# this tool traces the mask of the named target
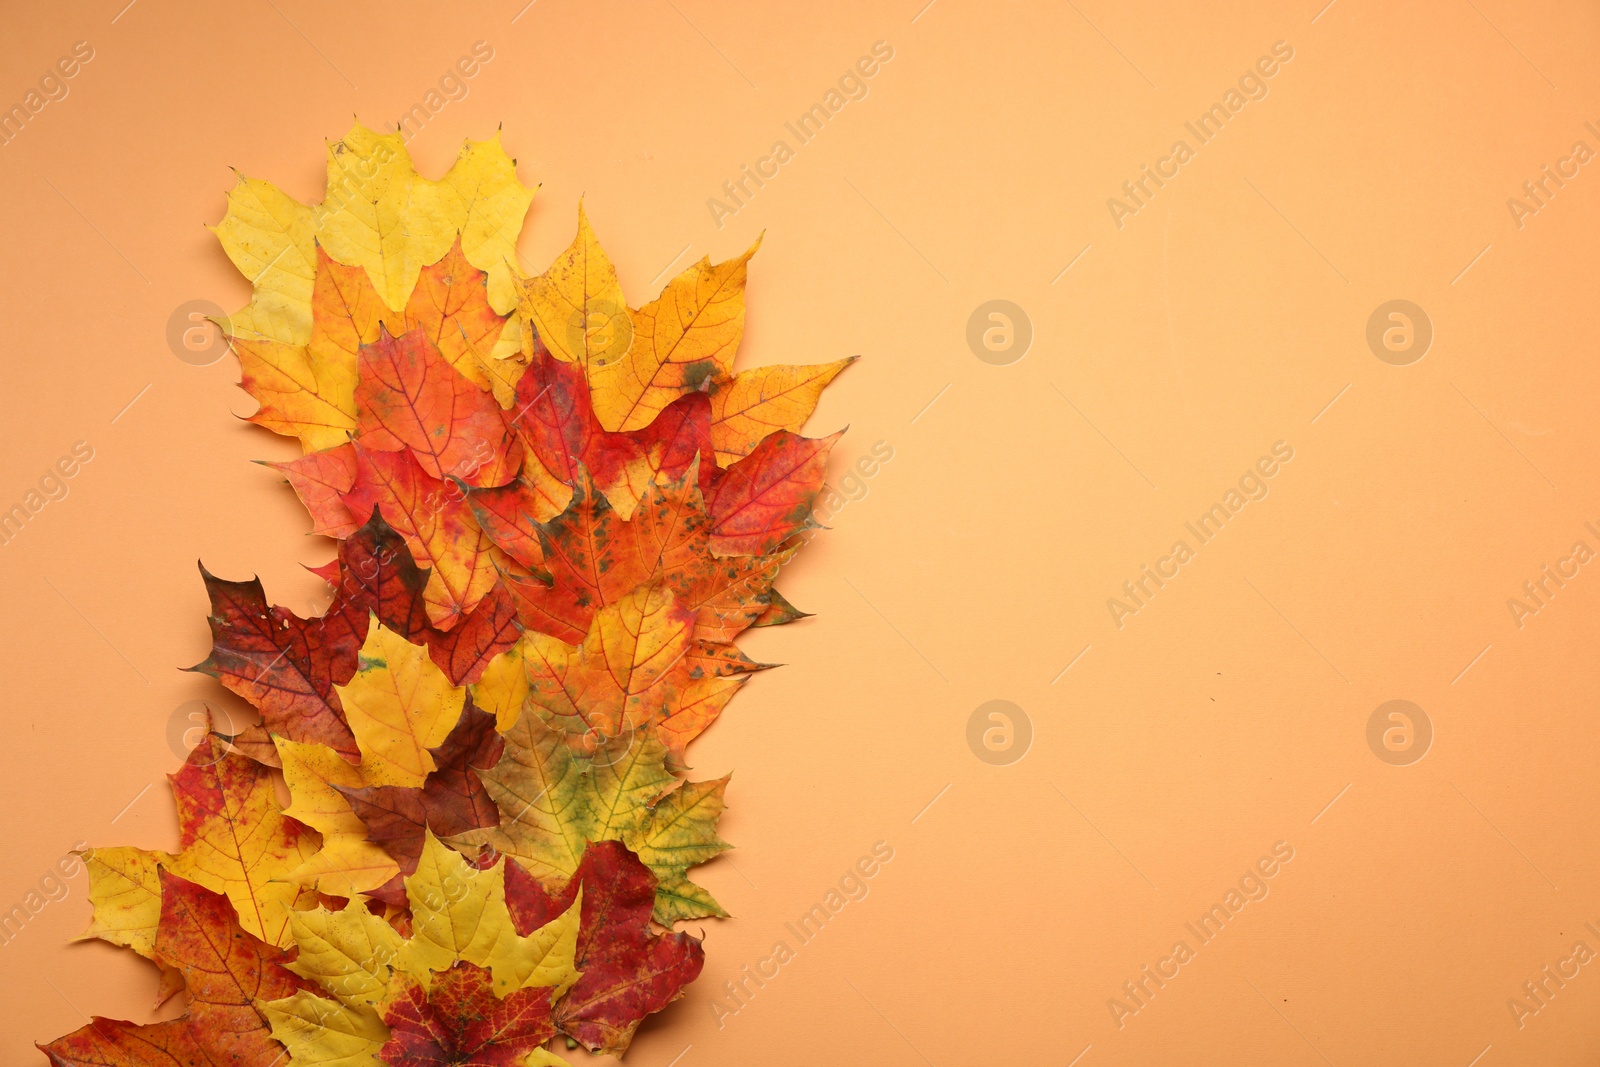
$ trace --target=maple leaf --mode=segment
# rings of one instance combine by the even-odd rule
[[[519,305],[524,321],[557,359],[576,366],[587,382],[594,368],[623,358],[632,341],[632,323],[614,266],[597,241],[580,201],[577,236],[567,250],[541,275],[525,282]]]
[[[653,724],[653,731],[666,748],[666,766],[675,773],[684,773],[687,769],[685,752],[688,744],[702,734],[720,715],[727,704],[748,679],[743,675],[723,676],[715,674],[703,674],[680,685],[676,693],[676,699],[664,711],[661,718]],[[685,661],[690,666],[685,675],[693,670],[692,661]]]
[[[420,789],[397,786],[335,786],[365,825],[368,839],[383,848],[398,864],[402,875],[414,873],[428,830],[443,838],[498,824],[498,814],[474,771],[494,766],[502,754],[503,744],[495,729],[495,717],[478,710],[468,702],[459,721],[443,743],[430,751],[436,765]]]
[[[644,427],[681,394],[702,389],[714,379],[729,376],[744,327],[746,264],[760,244],[760,238],[741,256],[714,266],[707,257],[669,281],[660,297],[632,313],[632,341],[621,358],[590,366],[589,379],[594,395],[596,418],[609,431],[632,431]]]
[[[676,399],[643,429],[628,433],[610,433],[598,422],[581,366],[556,359],[541,343],[535,343],[526,373],[519,381],[513,421],[546,474],[555,481],[573,485],[584,467],[623,518],[629,518],[649,481],[658,473],[666,479],[678,478],[698,456],[712,453],[710,400],[699,392]],[[702,485],[710,486],[714,469],[708,458],[701,471]]]
[[[559,1031],[581,1042],[591,1053],[623,1055],[642,1019],[682,996],[683,988],[698,976],[705,960],[701,941],[685,933],[654,934],[649,927],[655,900],[656,879],[647,867],[619,841],[590,843],[573,877],[553,896],[516,865],[507,867],[505,882],[508,908],[518,931],[537,929],[564,913],[581,892],[582,908],[575,963],[582,976],[554,1005],[553,1019]]]
[[[787,555],[721,559],[713,555],[714,533],[693,471],[668,484],[652,483],[630,521],[623,520],[580,470],[570,505],[561,515],[537,526],[550,582],[507,575],[505,580],[525,627],[573,645],[584,643],[597,612],[620,601],[645,583],[664,583],[697,618],[696,636],[726,643],[753,622],[768,606],[770,586]]]
[[[764,438],[779,430],[799,432],[814,410],[822,390],[859,357],[851,357],[831,363],[800,366],[782,365],[766,366],[740,372],[729,381],[718,384],[710,398],[711,412],[710,434],[715,447],[717,464],[725,467],[751,452]]]
[[[571,900],[563,909],[547,910],[542,922],[518,930],[506,905],[503,861],[480,869],[427,833],[415,873],[404,880],[413,934],[406,938],[354,900],[338,913],[321,908],[296,915],[292,931],[300,952],[289,968],[316,986],[262,1006],[274,1034],[300,1063],[375,1064],[391,1033],[383,1017],[416,993],[420,1002],[436,994],[448,1002],[458,966],[481,968],[486,998],[478,1007],[492,1012],[491,999],[519,1005],[529,992],[548,1000],[572,986],[580,977],[574,963],[580,928],[581,900]]]
[[[404,329],[421,328],[431,342],[457,371],[477,386],[491,390],[502,407],[509,407],[523,367],[518,360],[492,357],[503,336],[515,343],[517,331],[506,331],[507,317],[496,312],[488,300],[487,274],[471,266],[458,240],[441,260],[424,268],[407,304]]]
[[[95,1017],[82,1029],[41,1047],[55,1067],[91,1065],[153,1067],[214,1067],[221,1064],[268,1065],[282,1057],[258,1005],[265,1001],[289,997],[304,984],[284,967],[285,954],[241,927],[227,898],[168,872],[159,874],[159,921],[153,949],[155,956],[181,973],[189,995],[188,1011],[178,1019],[146,1025]]]
[[[801,611],[789,602],[776,588],[769,590],[770,601],[767,607],[750,626],[755,627],[762,627],[784,625],[806,618],[812,617],[810,613]]]
[[[245,931],[271,944],[287,944],[290,913],[315,902],[315,893],[285,881],[287,874],[317,851],[313,838],[281,809],[268,770],[242,755],[221,750],[209,732],[188,755],[184,768],[170,778],[177,805],[180,850],[177,854],[125,848],[92,851],[88,867],[93,919],[83,937],[100,937],[154,958],[163,903],[159,890],[163,871],[227,895]]]
[[[706,505],[712,519],[711,549],[719,555],[758,555],[771,552],[791,536],[812,524],[812,502],[824,483],[827,456],[843,431],[826,438],[809,439],[782,429],[763,439],[751,452],[727,468],[706,498]]]
[[[549,724],[592,745],[598,740],[616,736],[627,726],[645,725],[656,717],[671,695],[666,682],[688,649],[696,615],[678,602],[664,585],[640,585],[616,603],[607,605],[598,611],[582,644],[576,647],[531,630],[524,634],[522,654],[529,681],[529,699],[540,708]]]
[[[230,582],[201,571],[211,602],[212,655],[190,670],[211,674],[262,711],[266,732],[305,742],[323,744],[354,761],[359,754],[335,689],[352,677],[371,614],[401,634],[411,635],[427,629],[421,596],[427,576],[416,568],[402,538],[375,513],[351,538],[341,543],[333,580],[335,595],[326,612],[316,619],[301,619],[285,608],[268,606],[260,581]],[[454,658],[455,650],[441,637],[437,643]]]
[[[521,632],[516,622],[515,603],[503,584],[498,584],[447,633],[428,626],[420,630],[432,657],[455,685],[463,685],[477,681],[493,661],[517,642]]]
[[[442,975],[426,993],[419,984],[403,978],[401,991],[383,1018],[392,1033],[378,1054],[388,1063],[440,1067],[529,1067],[565,1063],[541,1046],[557,1033],[551,1017],[550,989],[522,989],[498,999],[486,970],[469,963],[458,963]]]
[[[360,440],[367,448],[385,451],[407,449],[432,478],[458,477],[479,486],[500,485],[514,477],[523,462],[520,442],[506,423],[497,404],[448,363],[422,330],[410,330],[396,338],[380,327],[378,339],[360,349],[356,394]]]
[[[289,879],[339,897],[374,893],[402,872],[396,858],[369,838],[367,824],[355,813],[344,790],[388,786],[420,791],[438,766],[433,755],[451,736],[463,716],[467,691],[454,684],[432,660],[426,647],[410,642],[371,616],[368,631],[359,653],[359,669],[337,691],[355,741],[359,763],[353,763],[328,747],[276,738],[278,756],[292,801],[288,814],[322,833],[322,848],[287,875]]]
[[[505,735],[505,751],[496,766],[478,775],[500,811],[500,827],[473,831],[453,839],[458,845],[487,845],[520,861],[546,888],[559,889],[576,871],[589,841],[619,840],[636,853],[658,878],[654,908],[656,920],[666,925],[684,919],[727,914],[707,891],[687,880],[687,868],[708,861],[730,847],[715,834],[728,778],[680,784],[665,768],[666,744],[647,733],[624,733],[598,743],[590,756],[574,753],[563,737],[536,715],[523,715]]]
[[[481,142],[467,141],[458,159],[440,182],[416,175],[401,134],[380,135],[357,123],[345,138],[328,146],[327,198],[315,208],[302,205],[270,183],[242,177],[229,194],[227,214],[214,230],[229,257],[253,285],[252,303],[228,319],[227,332],[236,337],[256,337],[301,346],[310,339],[317,244],[340,263],[363,268],[388,309],[403,310],[424,266],[440,261],[459,238],[464,259],[487,273],[488,302],[504,314],[517,303],[511,274],[516,242],[534,191],[517,182],[514,163],[501,148],[498,135]]]
[[[345,443],[330,448],[307,453],[296,460],[264,464],[283,474],[312,517],[313,525],[312,533],[342,539],[354,535],[361,523],[344,503],[343,496],[352,490],[356,474],[355,454],[352,445]]]
[[[476,523],[463,493],[456,485],[429,476],[410,451],[392,452],[369,450],[356,441],[357,475],[352,490],[343,498],[354,513],[370,514],[376,507],[392,527],[402,535],[414,560],[429,569],[423,596],[429,621],[442,630],[449,630],[476,607],[497,582],[496,560],[499,552]]]
[[[544,560],[538,525],[559,515],[571,504],[572,488],[548,475],[536,457],[530,456],[525,460],[522,474],[507,485],[483,489],[466,489],[467,497],[473,516],[489,540],[519,565],[528,568],[539,567]]]

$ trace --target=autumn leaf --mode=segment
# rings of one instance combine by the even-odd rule
[[[844,431],[822,439],[808,439],[781,429],[763,440],[755,449],[728,468],[705,499],[712,520],[711,549],[719,555],[760,555],[773,551],[792,535],[811,526],[812,504],[824,481],[828,454]]]
[[[78,1067],[89,1064],[146,1067],[209,1067],[224,1064],[267,1066],[282,1057],[259,1006],[264,1002],[289,997],[304,983],[284,967],[285,954],[241,927],[227,898],[165,871],[160,876],[159,923],[153,949],[155,957],[180,971],[188,991],[188,1011],[178,1019],[145,1025],[96,1017],[78,1031],[41,1047],[55,1067]]]
[[[368,839],[384,849],[397,862],[403,876],[415,872],[427,830],[443,838],[498,824],[498,813],[475,772],[493,766],[499,759],[504,745],[495,730],[495,717],[478,710],[468,701],[454,729],[441,745],[430,751],[436,765],[420,789],[397,786],[336,786],[366,827]]]
[[[570,505],[560,516],[538,526],[549,582],[507,576],[506,583],[525,627],[572,645],[583,644],[597,611],[619,602],[642,584],[661,581],[697,616],[696,637],[725,643],[749,626],[770,604],[770,587],[787,555],[740,558],[715,557],[711,522],[693,472],[686,470],[676,482],[650,484],[631,521],[624,521],[580,470]]]
[[[486,999],[477,1005],[481,1011],[498,1012],[489,1002],[522,1003],[524,993],[535,993],[546,1004],[579,980],[575,962],[582,902],[575,899],[536,925],[517,929],[506,906],[502,861],[480,869],[427,834],[416,873],[405,880],[413,935],[403,939],[390,925],[353,900],[339,913],[321,908],[296,916],[292,930],[300,952],[290,968],[316,985],[291,997],[262,1005],[274,1033],[298,1063],[376,1065],[389,1037],[394,1005],[408,1001],[414,991],[423,1003],[435,994],[449,1001],[457,967],[481,969]]]
[[[541,345],[535,346],[526,372],[518,383],[513,420],[543,472],[556,482],[575,484],[583,467],[623,518],[629,518],[649,482],[658,474],[665,480],[677,479],[699,455],[707,457],[701,468],[702,484],[708,487],[713,479],[710,402],[704,394],[694,393],[671,402],[655,420],[636,432],[610,433],[597,420],[581,367],[557,359]]]
[[[292,800],[285,814],[319,832],[323,847],[284,876],[293,883],[313,887],[325,894],[352,898],[375,892],[398,876],[400,867],[388,853],[367,838],[365,826],[339,788],[362,788],[368,784],[359,767],[322,745],[304,744],[278,737],[274,739],[282,774]]]
[[[686,752],[687,745],[701,735],[720,715],[727,704],[747,680],[744,675],[722,676],[710,674],[693,678],[682,685],[676,692],[676,698],[664,711],[663,715],[653,726],[653,731],[666,748],[666,766],[676,774],[687,771]],[[691,673],[694,667],[690,666],[685,674]]]
[[[488,274],[489,302],[503,314],[512,310],[516,300],[512,274],[516,242],[534,191],[521,185],[498,137],[466,143],[457,161],[440,182],[419,177],[413,168],[401,134],[380,135],[357,123],[344,139],[329,145],[327,193],[321,205],[303,206],[268,182],[242,177],[228,196],[228,212],[215,230],[227,255],[254,286],[251,304],[228,319],[228,334],[304,346],[311,335],[311,305],[318,242],[340,263],[363,268],[388,309],[404,310],[424,266],[440,261],[459,238],[465,260]]]
[[[579,1040],[591,1053],[623,1056],[641,1020],[682,996],[684,987],[699,975],[705,957],[699,940],[684,933],[655,934],[649,929],[657,888],[651,871],[619,842],[589,844],[574,875],[560,891],[549,893],[518,867],[507,866],[505,883],[508,907],[518,930],[536,930],[567,910],[581,891],[582,911],[575,959],[581,978],[554,1004],[553,1019],[560,1032]]]
[[[755,627],[762,627],[784,625],[812,616],[808,613],[801,611],[789,602],[776,588],[769,590],[769,604],[751,625]]]
[[[599,609],[582,644],[574,647],[548,635],[530,631],[524,634],[522,654],[529,681],[529,700],[540,709],[548,723],[588,748],[598,740],[615,737],[626,728],[645,726],[658,716],[672,694],[667,683],[689,646],[695,625],[695,613],[682,605],[663,584],[641,585],[615,603]]]
[[[516,859],[548,889],[559,890],[575,872],[590,841],[619,840],[633,850],[658,878],[654,912],[657,920],[667,926],[680,919],[726,914],[707,891],[687,880],[687,868],[710,860],[730,847],[715,834],[727,779],[680,785],[665,767],[666,745],[648,733],[623,734],[599,743],[591,756],[575,754],[563,738],[537,715],[523,715],[505,736],[505,752],[496,766],[479,774],[500,812],[500,827],[464,833],[454,841],[462,846],[487,845]]]
[[[93,911],[91,924],[76,940],[95,938],[131,948],[140,955],[152,960],[161,910],[160,865],[164,854],[127,846],[92,848],[82,853],[88,877],[88,892]]]
[[[437,1067],[529,1067],[565,1063],[541,1046],[557,1033],[551,1019],[550,989],[522,989],[499,999],[485,970],[470,963],[458,963],[442,975],[428,991],[408,979],[402,979],[402,988],[384,1017],[391,1035],[379,1054],[387,1063]]]
[[[624,355],[608,362],[591,365],[589,372],[596,416],[603,427],[612,432],[639,430],[650,423],[665,407],[683,393],[700,390],[716,378],[730,376],[744,326],[746,265],[760,243],[759,239],[741,256],[714,266],[707,257],[670,281],[659,298],[632,313],[633,338]]]
[[[265,464],[283,474],[312,517],[313,523],[312,533],[340,539],[351,537],[359,528],[360,522],[344,503],[343,496],[352,490],[356,473],[355,454],[352,446],[346,443],[330,448],[308,453],[293,461]]]
[[[518,361],[492,358],[508,323],[506,317],[497,313],[488,301],[487,274],[472,266],[463,252],[459,239],[442,259],[424,268],[406,306],[404,330],[420,328],[445,359],[464,377],[482,389],[491,390],[502,407],[509,407],[523,367]]]
[[[496,402],[450,365],[421,330],[412,330],[395,337],[382,328],[376,341],[361,348],[358,362],[359,380],[356,390],[360,442],[369,449],[394,452],[407,448],[431,478],[455,477],[480,486],[500,485],[514,477],[522,462],[521,444],[505,421]]]
[[[474,709],[463,690],[436,664],[439,650],[406,639],[372,618],[358,658],[360,667],[336,693],[348,717],[360,760],[354,764],[325,747],[276,738],[278,761],[293,800],[289,814],[322,833],[323,849],[290,874],[290,879],[335,896],[365,895],[403,904],[399,877],[414,870],[425,826],[450,835],[494,823],[495,815],[472,768],[492,765],[501,753],[493,716]],[[477,647],[469,654],[475,659],[500,646],[497,639],[487,648]]]
[[[561,513],[571,504],[572,488],[544,474],[536,457],[529,456],[525,462],[523,474],[509,484],[492,488],[466,490],[468,502],[474,517],[486,536],[509,557],[525,568],[539,567],[543,562],[543,550],[538,527]]]
[[[267,731],[297,741],[325,745],[353,761],[359,755],[334,687],[347,682],[356,669],[358,652],[366,636],[370,614],[398,632],[411,635],[427,627],[421,599],[426,575],[418,571],[401,537],[376,515],[340,546],[334,597],[323,617],[303,620],[285,608],[268,606],[260,581],[228,582],[201,570],[211,602],[212,654],[192,670],[212,675],[261,710]]]
[[[653,484],[675,481],[697,463],[700,487],[707,490],[714,483],[717,470],[712,458],[711,403],[704,393],[694,392],[674,400],[644,429],[628,434],[600,434],[591,450],[590,466],[599,487],[622,519],[631,519]]]
[[[184,767],[170,778],[177,803],[180,851],[176,854],[124,848],[91,851],[88,866],[93,919],[84,937],[99,937],[153,957],[159,934],[156,929],[163,907],[158,890],[163,871],[228,896],[245,930],[271,944],[287,944],[290,913],[314,903],[315,893],[287,881],[287,875],[317,850],[315,839],[281,809],[268,770],[244,756],[222,750],[209,732],[189,755]]]
[[[340,650],[329,642],[320,620],[303,620],[285,608],[269,606],[258,578],[234,583],[213,576],[202,567],[201,572],[211,603],[212,654],[191,670],[213,675],[260,710],[269,730],[293,739],[321,744],[354,757],[356,748],[331,689],[339,672]]]
[[[798,433],[814,410],[822,390],[858,357],[850,357],[831,363],[805,366],[775,365],[743,371],[725,383],[719,384],[710,397],[711,413],[710,433],[715,447],[717,464],[725,467],[751,452],[764,438],[779,430]]]
[[[474,520],[464,493],[453,484],[429,476],[410,451],[388,452],[367,449],[356,442],[357,476],[352,490],[343,499],[355,514],[370,514],[375,507],[404,538],[414,560],[429,570],[423,597],[430,622],[442,630],[450,630],[488,594],[497,581],[496,557],[498,552]]]
[[[615,268],[598,243],[580,202],[577,235],[572,244],[543,274],[525,282],[519,306],[524,319],[553,356],[576,367],[585,380],[592,380],[593,368],[623,359],[632,341],[632,323]]]
[[[492,661],[517,643],[521,632],[516,620],[514,600],[503,585],[497,585],[447,633],[428,627],[421,631],[431,655],[453,684],[462,685],[477,682]]]
[[[236,753],[220,751],[214,738],[208,735],[192,750],[184,767],[171,780],[177,804],[180,852],[160,862],[163,869],[228,897],[246,931],[270,944],[286,945],[290,912],[309,905],[315,897],[306,889],[287,883],[285,875],[317,850],[312,836],[282,811],[268,770]]]

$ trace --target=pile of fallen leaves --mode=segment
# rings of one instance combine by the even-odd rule
[[[736,371],[748,256],[690,266],[644,307],[631,308],[580,207],[575,242],[541,276],[521,276],[514,248],[532,197],[496,138],[468,145],[440,182],[417,176],[400,138],[357,127],[329,150],[327,199],[308,208],[265,181],[240,179],[216,234],[255,290],[249,305],[225,323],[260,425],[302,441],[303,457],[277,465],[339,553],[317,572],[334,590],[327,612],[309,619],[268,603],[260,582],[205,577],[214,650],[199,667],[259,709],[259,725],[204,737],[172,780],[181,835],[177,853],[116,846],[88,851],[94,936],[130,948],[160,966],[158,1002],[186,990],[185,1015],[146,1026],[102,1018],[43,1047],[55,1064],[546,1064],[556,1037],[598,1053],[623,1053],[642,1019],[677,998],[703,967],[702,943],[672,924],[727,913],[687,872],[729,848],[716,832],[728,779],[689,781],[684,753],[759,666],[733,644],[743,630],[802,618],[772,584],[806,536],[832,438],[799,435],[825,386],[851,361]]]

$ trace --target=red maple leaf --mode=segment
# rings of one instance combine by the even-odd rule
[[[286,954],[240,929],[228,899],[162,870],[162,904],[154,951],[159,962],[182,973],[188,990],[188,1011],[178,1019],[145,1025],[96,1017],[79,1030],[40,1047],[56,1067],[215,1067],[226,1064],[241,1067],[266,1067],[281,1060],[284,1050],[272,1037],[267,1022],[254,1005],[291,996],[308,985],[282,966]]]
[[[589,843],[576,872],[562,892],[552,897],[518,863],[506,863],[506,902],[518,932],[525,935],[557,917],[571,905],[581,885],[583,895],[576,961],[582,977],[555,1003],[552,1016],[557,1028],[596,1054],[622,1054],[642,1020],[681,996],[684,987],[698,976],[705,961],[701,941],[685,933],[652,934],[650,923],[657,879],[643,863],[619,841]]]
[[[428,993],[408,977],[397,978],[402,989],[384,1016],[391,1035],[378,1054],[388,1064],[422,1067],[513,1067],[555,1035],[548,987],[516,990],[502,999],[496,996],[489,971],[470,963],[460,962],[433,977]]]
[[[824,483],[828,453],[844,431],[821,439],[807,438],[782,429],[764,438],[755,449],[724,471],[705,499],[712,522],[712,548],[718,555],[761,555],[772,551],[811,522],[812,502]]]

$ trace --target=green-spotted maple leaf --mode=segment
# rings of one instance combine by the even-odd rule
[[[159,874],[160,917],[153,948],[156,959],[181,973],[188,991],[188,1011],[176,1020],[143,1025],[97,1017],[81,1029],[41,1047],[56,1067],[265,1067],[280,1060],[283,1050],[272,1037],[261,1004],[294,995],[307,984],[285,968],[286,954],[241,928],[227,898],[165,871]]]
[[[680,783],[666,767],[666,743],[648,732],[624,733],[597,743],[591,755],[580,755],[538,715],[525,715],[505,734],[505,750],[498,764],[479,775],[501,814],[499,827],[469,832],[453,840],[460,847],[487,845],[518,860],[548,890],[559,891],[576,872],[589,842],[618,840],[635,853],[657,878],[654,915],[665,926],[680,920],[727,914],[706,890],[688,880],[688,868],[706,862],[730,847],[716,835],[728,779]]]
[[[712,522],[692,470],[667,483],[651,483],[629,521],[622,518],[580,467],[569,507],[547,522],[535,524],[549,580],[509,576],[505,579],[525,626],[570,644],[582,644],[599,610],[619,603],[642,584],[663,583],[696,618],[696,636],[720,643],[728,642],[754,622],[769,606],[772,583],[788,555],[718,556],[713,551]],[[478,493],[470,495],[476,508]]]
[[[812,503],[824,483],[827,456],[843,431],[824,439],[809,439],[782,429],[765,438],[754,449],[723,472],[707,496],[706,505],[711,517],[711,548],[719,555],[758,555],[770,552],[812,524]]]

